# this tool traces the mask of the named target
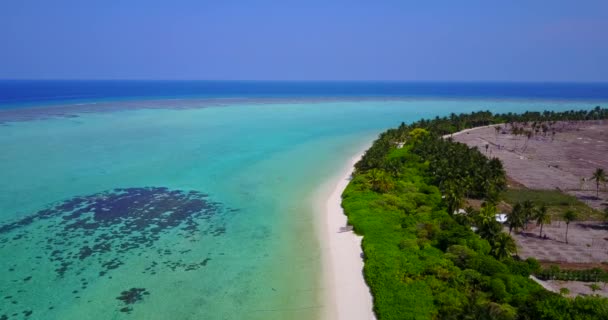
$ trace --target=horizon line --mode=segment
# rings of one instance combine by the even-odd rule
[[[354,82],[401,83],[531,83],[540,84],[544,83],[567,84],[608,84],[608,80],[593,81],[591,80],[404,80],[389,80],[375,79],[377,80],[359,79],[355,80],[351,79],[347,80],[343,79],[326,79],[322,80],[308,79],[300,79],[296,80],[292,79],[171,79],[123,78],[0,78],[0,81],[91,81],[121,81],[176,82],[267,82],[283,82],[287,83],[304,82]]]

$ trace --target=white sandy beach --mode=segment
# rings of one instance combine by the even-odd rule
[[[338,179],[332,179],[327,187],[322,189],[329,191],[324,196],[319,196],[319,208],[323,215],[320,219],[321,223],[320,229],[323,252],[324,283],[326,296],[324,297],[325,305],[323,319],[335,319],[364,320],[375,319],[371,294],[363,276],[363,264],[361,242],[362,238],[351,231],[345,231],[347,219],[341,206],[341,195],[349,183],[354,164],[360,159],[363,153],[362,153],[351,159],[341,172]]]

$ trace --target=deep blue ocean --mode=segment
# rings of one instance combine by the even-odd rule
[[[603,101],[608,100],[608,83],[552,83],[498,82],[412,82],[380,81],[200,81],[128,81],[108,80],[84,81],[67,80],[63,81],[35,80],[0,80],[0,108],[34,105],[41,103],[52,104],[106,100],[176,98],[274,98],[297,97],[306,98],[383,97],[416,98],[481,99],[501,99]]]

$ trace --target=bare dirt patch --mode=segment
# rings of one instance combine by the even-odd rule
[[[578,221],[570,223],[568,231],[568,243],[565,242],[566,223],[559,221],[543,227],[543,234],[546,234],[546,238],[539,238],[539,229],[535,224],[530,224],[527,230],[519,233],[511,233],[517,243],[519,256],[524,259],[531,257],[547,262],[562,262],[574,264],[600,264],[608,260],[608,227],[598,222],[588,221]]]
[[[555,280],[541,281],[553,290],[550,291],[559,292],[561,288],[567,288],[569,292],[566,296],[573,297],[580,295],[599,295],[604,297],[608,297],[608,286],[604,283],[595,283],[597,286],[595,291],[592,290],[592,286],[593,282],[567,281]]]
[[[608,192],[605,185],[601,185],[599,197],[596,197],[596,182],[590,180],[594,170],[601,167],[608,171],[608,121],[599,121],[559,122],[550,125],[550,129],[545,132],[536,132],[531,123],[527,124],[502,125],[498,131],[492,127],[474,129],[462,134],[453,136],[454,140],[477,148],[483,153],[490,157],[497,157],[502,161],[509,178],[509,184],[518,187],[524,186],[531,189],[558,189],[575,196],[588,205],[597,209],[603,209],[608,203]],[[529,138],[525,135],[516,135],[512,134],[513,125],[535,133]]]
[[[603,168],[608,171],[608,121],[588,121],[584,122],[568,122],[544,123],[536,126],[522,123],[498,126],[498,130],[494,127],[487,127],[470,130],[454,136],[454,140],[477,148],[488,157],[495,157],[501,160],[506,171],[509,190],[503,194],[504,199],[499,210],[503,212],[510,212],[509,206],[528,199],[538,205],[546,205],[552,217],[553,223],[543,226],[543,237],[539,236],[539,227],[533,222],[529,223],[527,229],[521,232],[512,234],[518,246],[518,255],[524,259],[532,257],[538,259],[543,265],[556,264],[563,268],[587,269],[595,267],[605,268],[608,264],[608,226],[599,220],[604,216],[597,210],[603,210],[608,204],[608,192],[605,185],[601,185],[599,197],[596,193],[596,183],[590,179],[597,168]],[[552,291],[558,292],[562,288],[568,288],[570,296],[599,294],[607,297],[608,291],[605,284],[601,284],[602,289],[594,292],[586,282],[550,280],[541,282]],[[575,221],[570,223],[568,231],[568,243],[566,243],[566,223],[560,220],[566,210],[573,210],[578,213],[578,219],[596,221]],[[479,203],[469,200],[467,204],[478,208]],[[512,134],[520,130],[528,134]],[[563,193],[576,197],[575,199]]]

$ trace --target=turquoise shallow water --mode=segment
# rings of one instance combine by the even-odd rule
[[[225,107],[174,109],[139,109],[115,112],[81,114],[77,117],[11,122],[0,125],[0,308],[0,314],[12,318],[61,319],[316,319],[328,302],[322,301],[321,264],[321,246],[315,232],[315,217],[311,200],[316,188],[330,177],[383,129],[423,117],[486,109],[498,111],[586,108],[594,107],[596,103],[570,103],[510,101],[444,101],[425,100],[251,104],[242,103]]]

